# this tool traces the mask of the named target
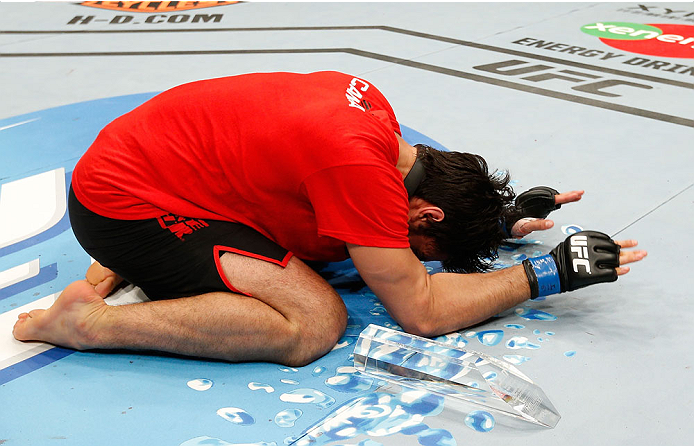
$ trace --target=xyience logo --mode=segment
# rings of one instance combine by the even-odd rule
[[[239,1],[83,1],[79,5],[104,9],[121,11],[136,12],[169,12],[196,9],[235,4]]]
[[[654,56],[678,58],[694,58],[694,25],[660,24],[643,24],[620,22],[598,22],[592,24],[584,25],[581,29],[584,33],[599,37],[602,42],[611,47],[634,53]]]

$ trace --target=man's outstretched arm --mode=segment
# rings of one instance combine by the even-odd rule
[[[430,275],[410,249],[390,249],[348,245],[349,252],[357,269],[366,283],[380,299],[390,314],[407,332],[428,337],[448,333],[475,324],[523,302],[531,297],[531,288],[523,265],[483,274],[465,274],[441,273]],[[629,268],[622,266],[642,259],[646,255],[645,251],[622,251],[619,256],[619,267],[615,268],[616,275],[628,273]],[[623,248],[636,247],[636,241],[615,242]]]

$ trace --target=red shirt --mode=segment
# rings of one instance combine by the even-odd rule
[[[128,220],[153,218],[170,213],[187,217],[238,222],[252,227],[304,260],[334,261],[346,258],[345,242],[368,246],[399,248],[409,247],[407,218],[408,201],[401,174],[395,166],[400,152],[394,132],[401,133],[392,109],[381,93],[369,83],[353,76],[335,72],[321,72],[308,74],[274,73],[240,75],[185,84],[162,93],[106,126],[74,169],[72,184],[77,198],[89,209],[105,217]]]

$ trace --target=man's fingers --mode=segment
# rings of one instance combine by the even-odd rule
[[[647,251],[643,250],[624,250],[624,248],[632,248],[638,245],[637,240],[624,240],[620,241],[615,241],[622,249],[619,256],[620,266],[616,270],[618,275],[623,275],[629,272],[630,268],[624,265],[640,261],[647,256]]]
[[[647,256],[647,252],[642,250],[635,251],[620,251],[620,265],[623,265],[639,261]]]
[[[529,221],[522,224],[520,229],[522,233],[526,234],[526,235],[534,231],[544,230],[549,229],[555,224],[552,220],[540,219]]]
[[[556,195],[555,196],[555,204],[562,204],[574,202],[579,201],[584,193],[584,190],[578,191],[572,191]]]
[[[619,245],[622,248],[631,248],[637,246],[638,244],[637,240],[630,239],[632,240],[625,240],[615,241],[615,243]]]
[[[514,225],[512,229],[512,235],[516,237],[522,237],[531,233],[534,231],[546,230],[551,228],[554,226],[554,222],[552,220],[529,218],[523,218],[518,221]]]
[[[617,268],[616,269],[617,275],[620,276],[625,274],[629,272],[631,268],[627,267],[619,267]]]

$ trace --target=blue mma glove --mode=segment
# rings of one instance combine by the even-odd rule
[[[594,231],[584,231],[571,235],[556,247],[547,255],[524,260],[523,264],[531,289],[531,298],[571,291],[598,283],[612,282],[617,280],[617,274],[615,270],[619,265],[620,246],[615,243],[608,235]]]

